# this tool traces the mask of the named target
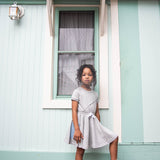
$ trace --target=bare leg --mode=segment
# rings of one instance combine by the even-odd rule
[[[114,141],[110,143],[110,148],[109,146],[110,152],[111,160],[117,160],[117,156],[118,146],[118,136]]]
[[[80,148],[77,147],[76,155],[75,160],[83,160],[83,156],[85,151],[84,149]]]

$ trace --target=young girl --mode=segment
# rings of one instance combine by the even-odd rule
[[[71,100],[72,100],[72,116],[73,122],[72,120],[71,125],[67,134],[65,138],[65,141],[69,144],[73,144],[77,147],[76,156],[75,160],[82,160],[85,149],[92,148],[97,148],[102,147],[108,144],[110,144],[110,148],[109,146],[110,152],[111,160],[117,160],[117,152],[118,140],[118,136],[110,130],[104,127],[100,122],[100,117],[98,105],[98,97],[97,93],[93,90],[91,89],[91,85],[95,86],[96,84],[96,72],[93,66],[85,64],[79,67],[77,74],[77,79],[80,84],[81,82],[81,86],[74,90]]]

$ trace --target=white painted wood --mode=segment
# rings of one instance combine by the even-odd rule
[[[100,27],[101,33],[100,31],[102,37],[104,33],[104,24],[105,18],[104,20],[105,16],[105,7],[106,9],[105,4],[105,0],[100,0]]]
[[[79,5],[73,4],[75,5],[67,4],[69,5],[65,4],[66,5],[62,4],[55,4],[54,7],[99,7],[101,5]]]
[[[111,48],[112,56],[112,72],[111,70],[113,77],[113,83],[112,81],[113,89],[113,124],[113,128],[115,132],[119,135],[119,142],[121,142],[121,87],[120,70],[120,55],[119,38],[119,31],[118,14],[118,0],[111,0],[111,30],[112,46],[111,44],[112,50]]]
[[[47,102],[49,103],[45,104],[44,108],[57,108],[61,109],[66,108],[71,108],[71,100],[69,99],[66,100],[66,99],[61,100],[63,99],[54,99],[56,100],[51,100]]]
[[[109,108],[109,100],[108,89],[109,91],[108,84],[108,49],[108,24],[107,5],[105,5],[103,21],[103,28],[100,28],[99,32],[101,35],[101,29],[103,29],[103,36],[101,36],[99,35],[100,42],[99,45],[100,50],[99,51],[99,80],[100,78],[99,88],[100,92],[99,93],[99,107],[102,108]],[[99,16],[101,20],[101,13]]]
[[[52,79],[53,75],[52,71],[54,70],[52,70],[53,66],[52,68],[53,60],[53,37],[50,36],[49,19],[46,19],[45,25],[46,23],[45,37],[45,41],[44,58],[44,79],[43,83],[44,81],[43,88],[44,88],[43,93],[44,93],[43,96],[43,108],[46,108],[47,104],[52,100]],[[46,11],[48,14],[48,10],[46,7]]]
[[[53,2],[54,4],[53,0],[47,0],[47,9],[48,13],[47,11],[48,15],[49,26],[50,32],[50,36],[53,36],[53,11],[54,13],[53,8],[54,10]]]

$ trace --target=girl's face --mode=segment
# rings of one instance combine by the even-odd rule
[[[92,84],[93,76],[92,71],[88,68],[84,68],[82,74],[81,81],[84,85],[89,86],[90,86],[91,82]]]

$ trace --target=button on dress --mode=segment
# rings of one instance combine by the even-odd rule
[[[99,148],[104,146],[110,143],[116,139],[117,138],[117,134],[116,134],[107,128],[102,125],[99,121],[95,115],[97,103],[98,103],[98,96],[96,92],[92,90],[90,91],[88,91],[81,87],[77,87],[79,88],[75,89],[72,95],[71,100],[77,101],[78,103],[78,109],[77,114],[78,118],[78,122],[80,130],[82,133],[84,138],[80,140],[82,141],[81,142],[77,144],[75,140],[73,139],[74,131],[74,127],[73,122],[72,120],[68,131],[66,135],[65,140],[66,143],[75,145],[77,147],[85,149],[92,148]]]

